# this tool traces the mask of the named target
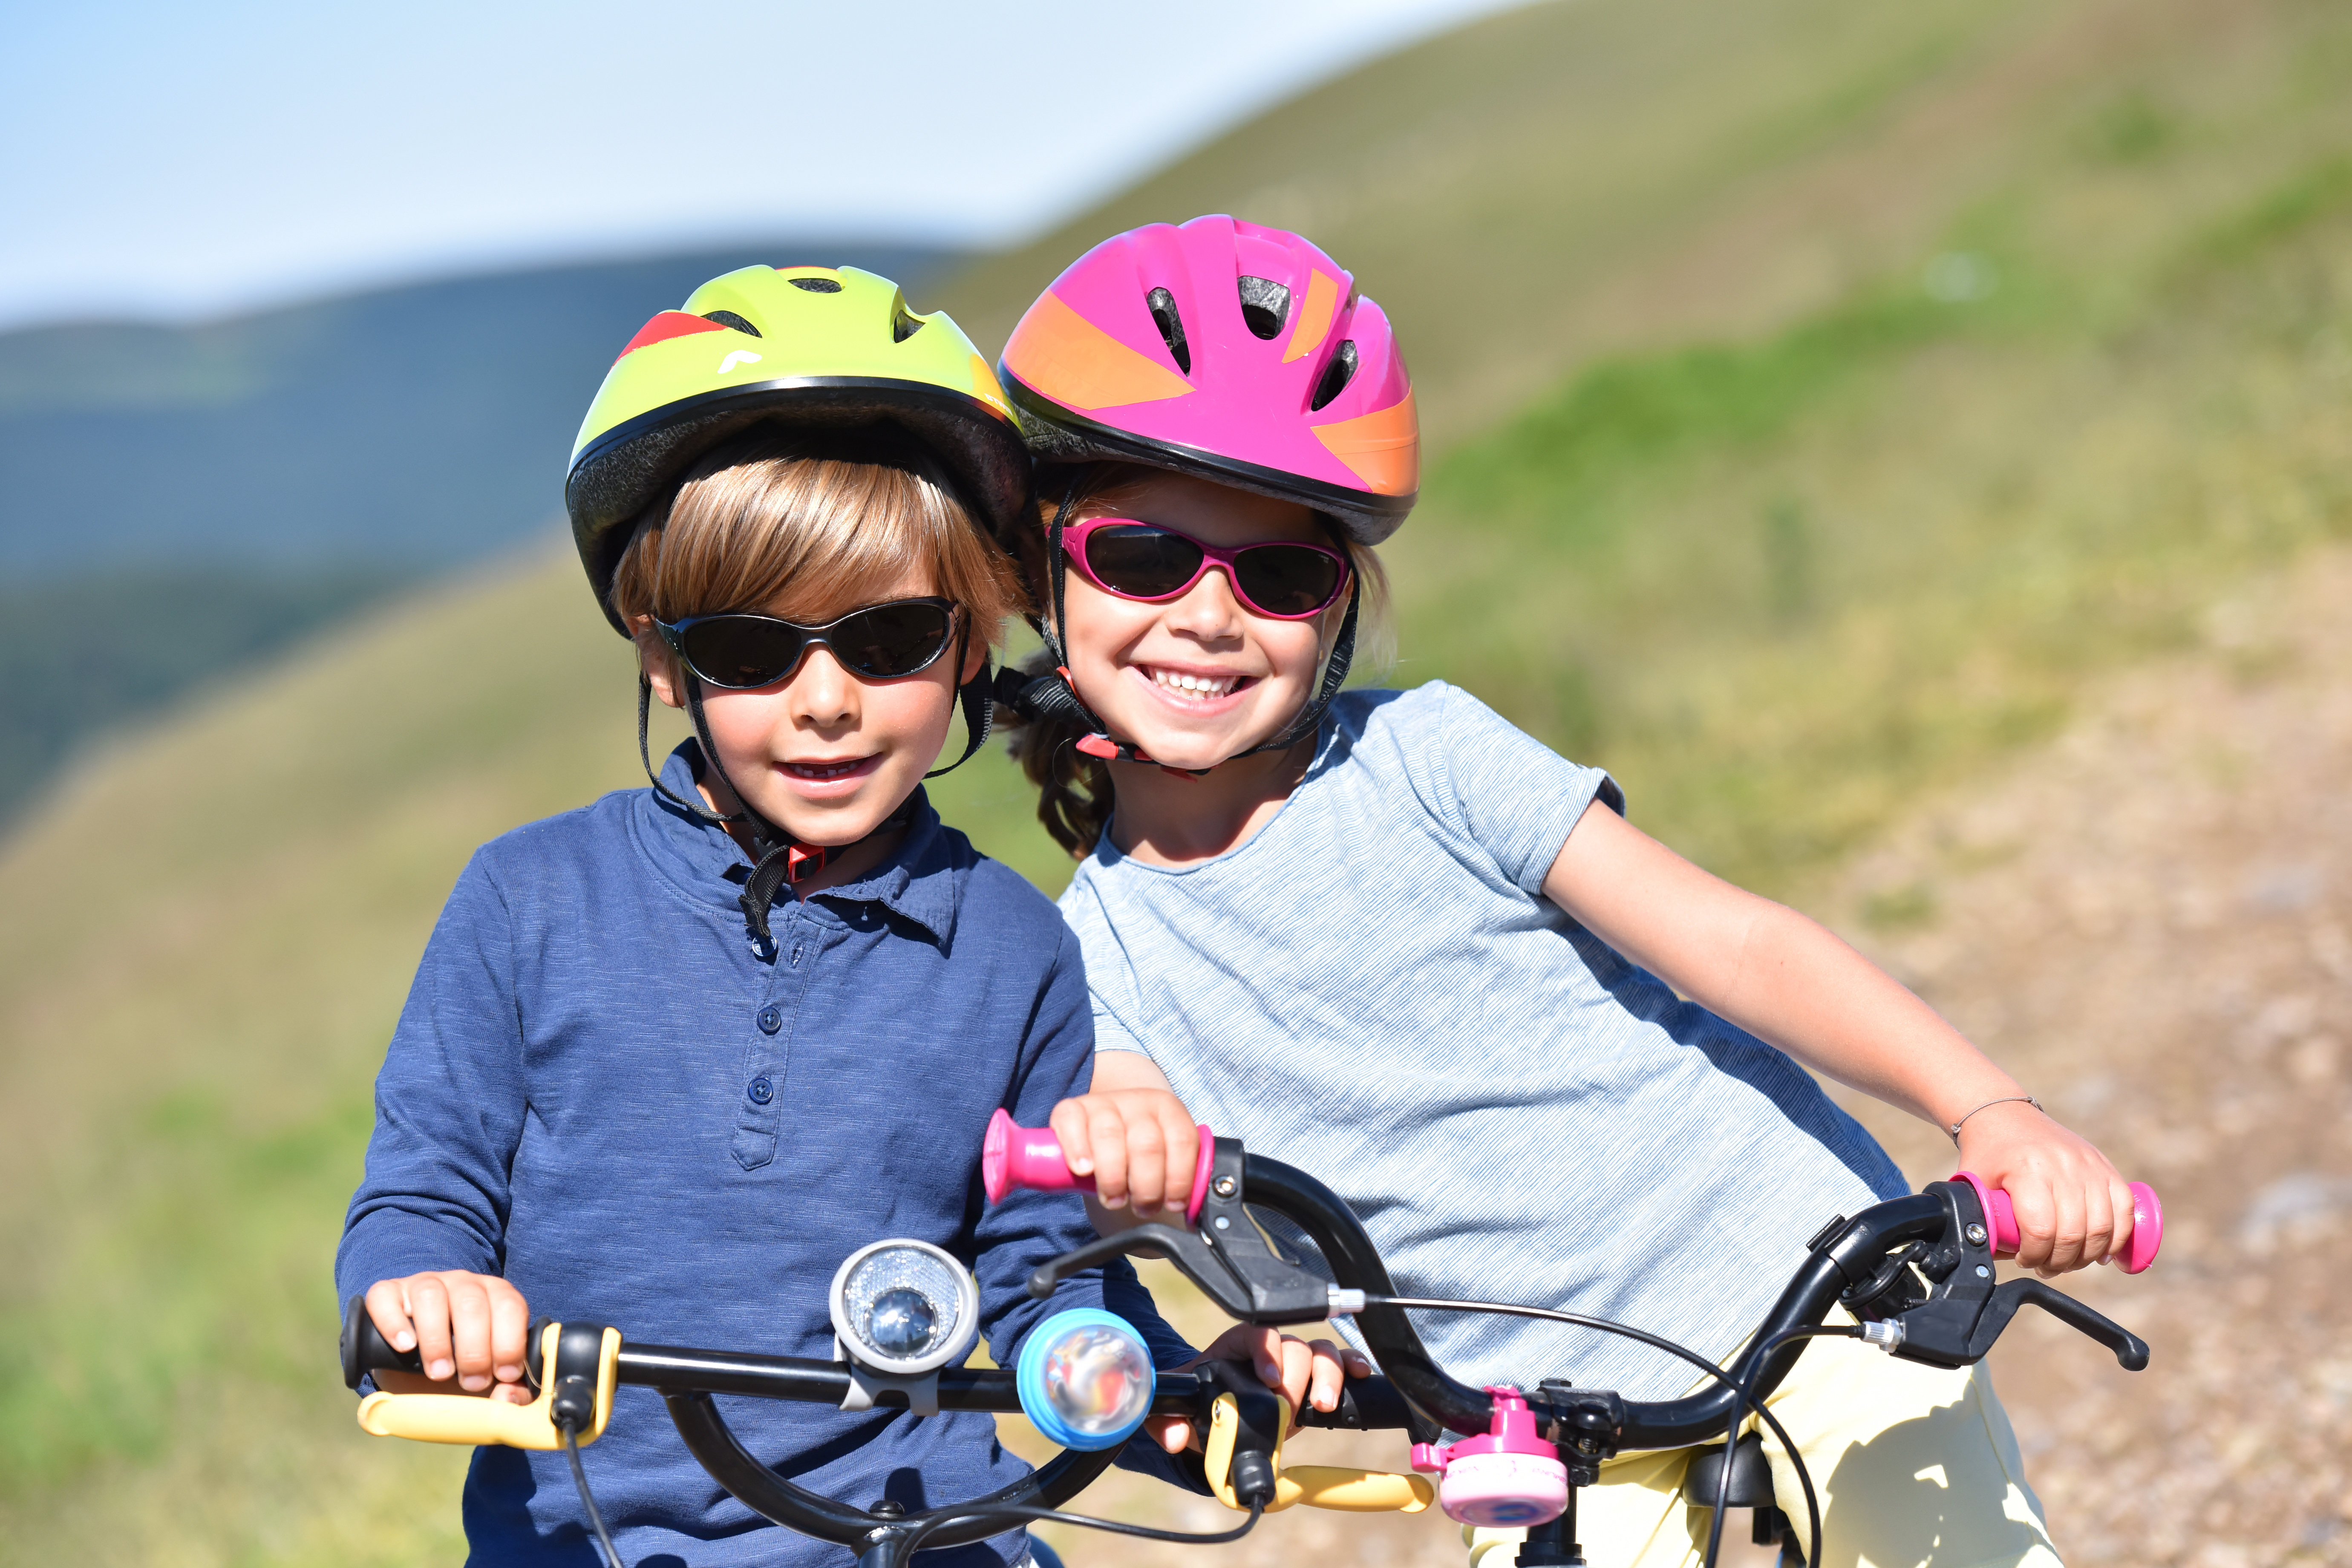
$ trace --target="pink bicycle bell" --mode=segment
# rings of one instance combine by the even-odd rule
[[[1414,1471],[1440,1476],[1438,1500],[1444,1515],[1459,1523],[1485,1527],[1529,1528],[1550,1521],[1564,1513],[1569,1497],[1568,1475],[1554,1446],[1540,1437],[1531,1411],[1517,1388],[1499,1385],[1487,1389],[1494,1401],[1491,1432],[1446,1445],[1414,1444],[1410,1454]]]

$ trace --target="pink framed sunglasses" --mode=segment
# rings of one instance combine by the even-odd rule
[[[1350,580],[1351,569],[1344,553],[1318,545],[1288,541],[1227,548],[1212,545],[1173,530],[1132,519],[1091,518],[1063,531],[1066,557],[1088,581],[1114,595],[1151,603],[1181,596],[1211,569],[1223,570],[1237,598],[1251,611],[1272,619],[1300,620],[1317,616],[1335,603]]]

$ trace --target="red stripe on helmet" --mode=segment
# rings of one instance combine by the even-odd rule
[[[652,318],[629,342],[616,357],[616,361],[643,347],[685,335],[729,330],[721,324],[690,313],[667,310]]]

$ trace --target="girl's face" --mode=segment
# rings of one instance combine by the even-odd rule
[[[1112,733],[1165,766],[1210,768],[1271,738],[1300,712],[1312,695],[1323,656],[1345,612],[1346,595],[1312,620],[1283,620],[1256,614],[1237,598],[1224,570],[1213,564],[1187,592],[1156,603],[1125,598],[1097,586],[1074,567],[1066,570],[1066,647],[1078,691]],[[1291,541],[1329,546],[1331,542],[1309,509],[1190,477],[1162,474],[1077,510],[1076,518],[1115,516],[1157,524],[1219,547]]]
[[[959,673],[952,642],[949,652],[916,674],[893,679],[865,679],[845,669],[825,647],[811,646],[783,681],[751,691],[703,688],[703,702],[709,737],[726,773],[751,807],[803,844],[850,845],[871,833],[909,796],[941,752],[953,716]],[[637,634],[655,695],[672,708],[684,706],[683,671],[649,626]],[[928,574],[912,573],[873,602],[932,595]],[[981,638],[967,638],[967,674],[975,673],[986,648]],[[712,777],[704,783],[719,809],[732,810]],[[860,606],[845,604],[827,616],[794,618],[812,625]]]

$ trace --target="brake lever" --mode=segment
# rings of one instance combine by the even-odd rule
[[[2018,1279],[1994,1285],[1995,1232],[1973,1183],[1957,1180],[1929,1184],[1924,1194],[1938,1200],[1946,1212],[1943,1234],[1916,1253],[1916,1266],[1929,1284],[1923,1301],[1898,1279],[1873,1278],[1859,1282],[1841,1300],[1865,1321],[1892,1320],[1900,1334],[1880,1342],[1896,1357],[1948,1369],[1972,1364],[1986,1354],[2021,1306],[2035,1305],[2113,1351],[2123,1368],[2138,1372],[2148,1363],[2147,1343],[2095,1310],[2036,1279]]]
[[[1993,1293],[1970,1340],[1971,1360],[1986,1354],[2021,1306],[2037,1306],[2114,1352],[2121,1367],[2137,1372],[2147,1366],[2150,1352],[2147,1342],[2083,1302],[2056,1290],[2040,1279],[2020,1278],[2003,1283]]]
[[[1113,1258],[1146,1249],[1160,1251],[1211,1300],[1236,1321],[1269,1325],[1322,1321],[1333,1310],[1333,1288],[1321,1279],[1276,1255],[1246,1211],[1243,1144],[1237,1140],[1216,1139],[1211,1175],[1194,1228],[1183,1229],[1164,1222],[1147,1223],[1087,1244],[1047,1261],[1033,1271],[1027,1289],[1034,1299],[1045,1300],[1061,1280]]]

